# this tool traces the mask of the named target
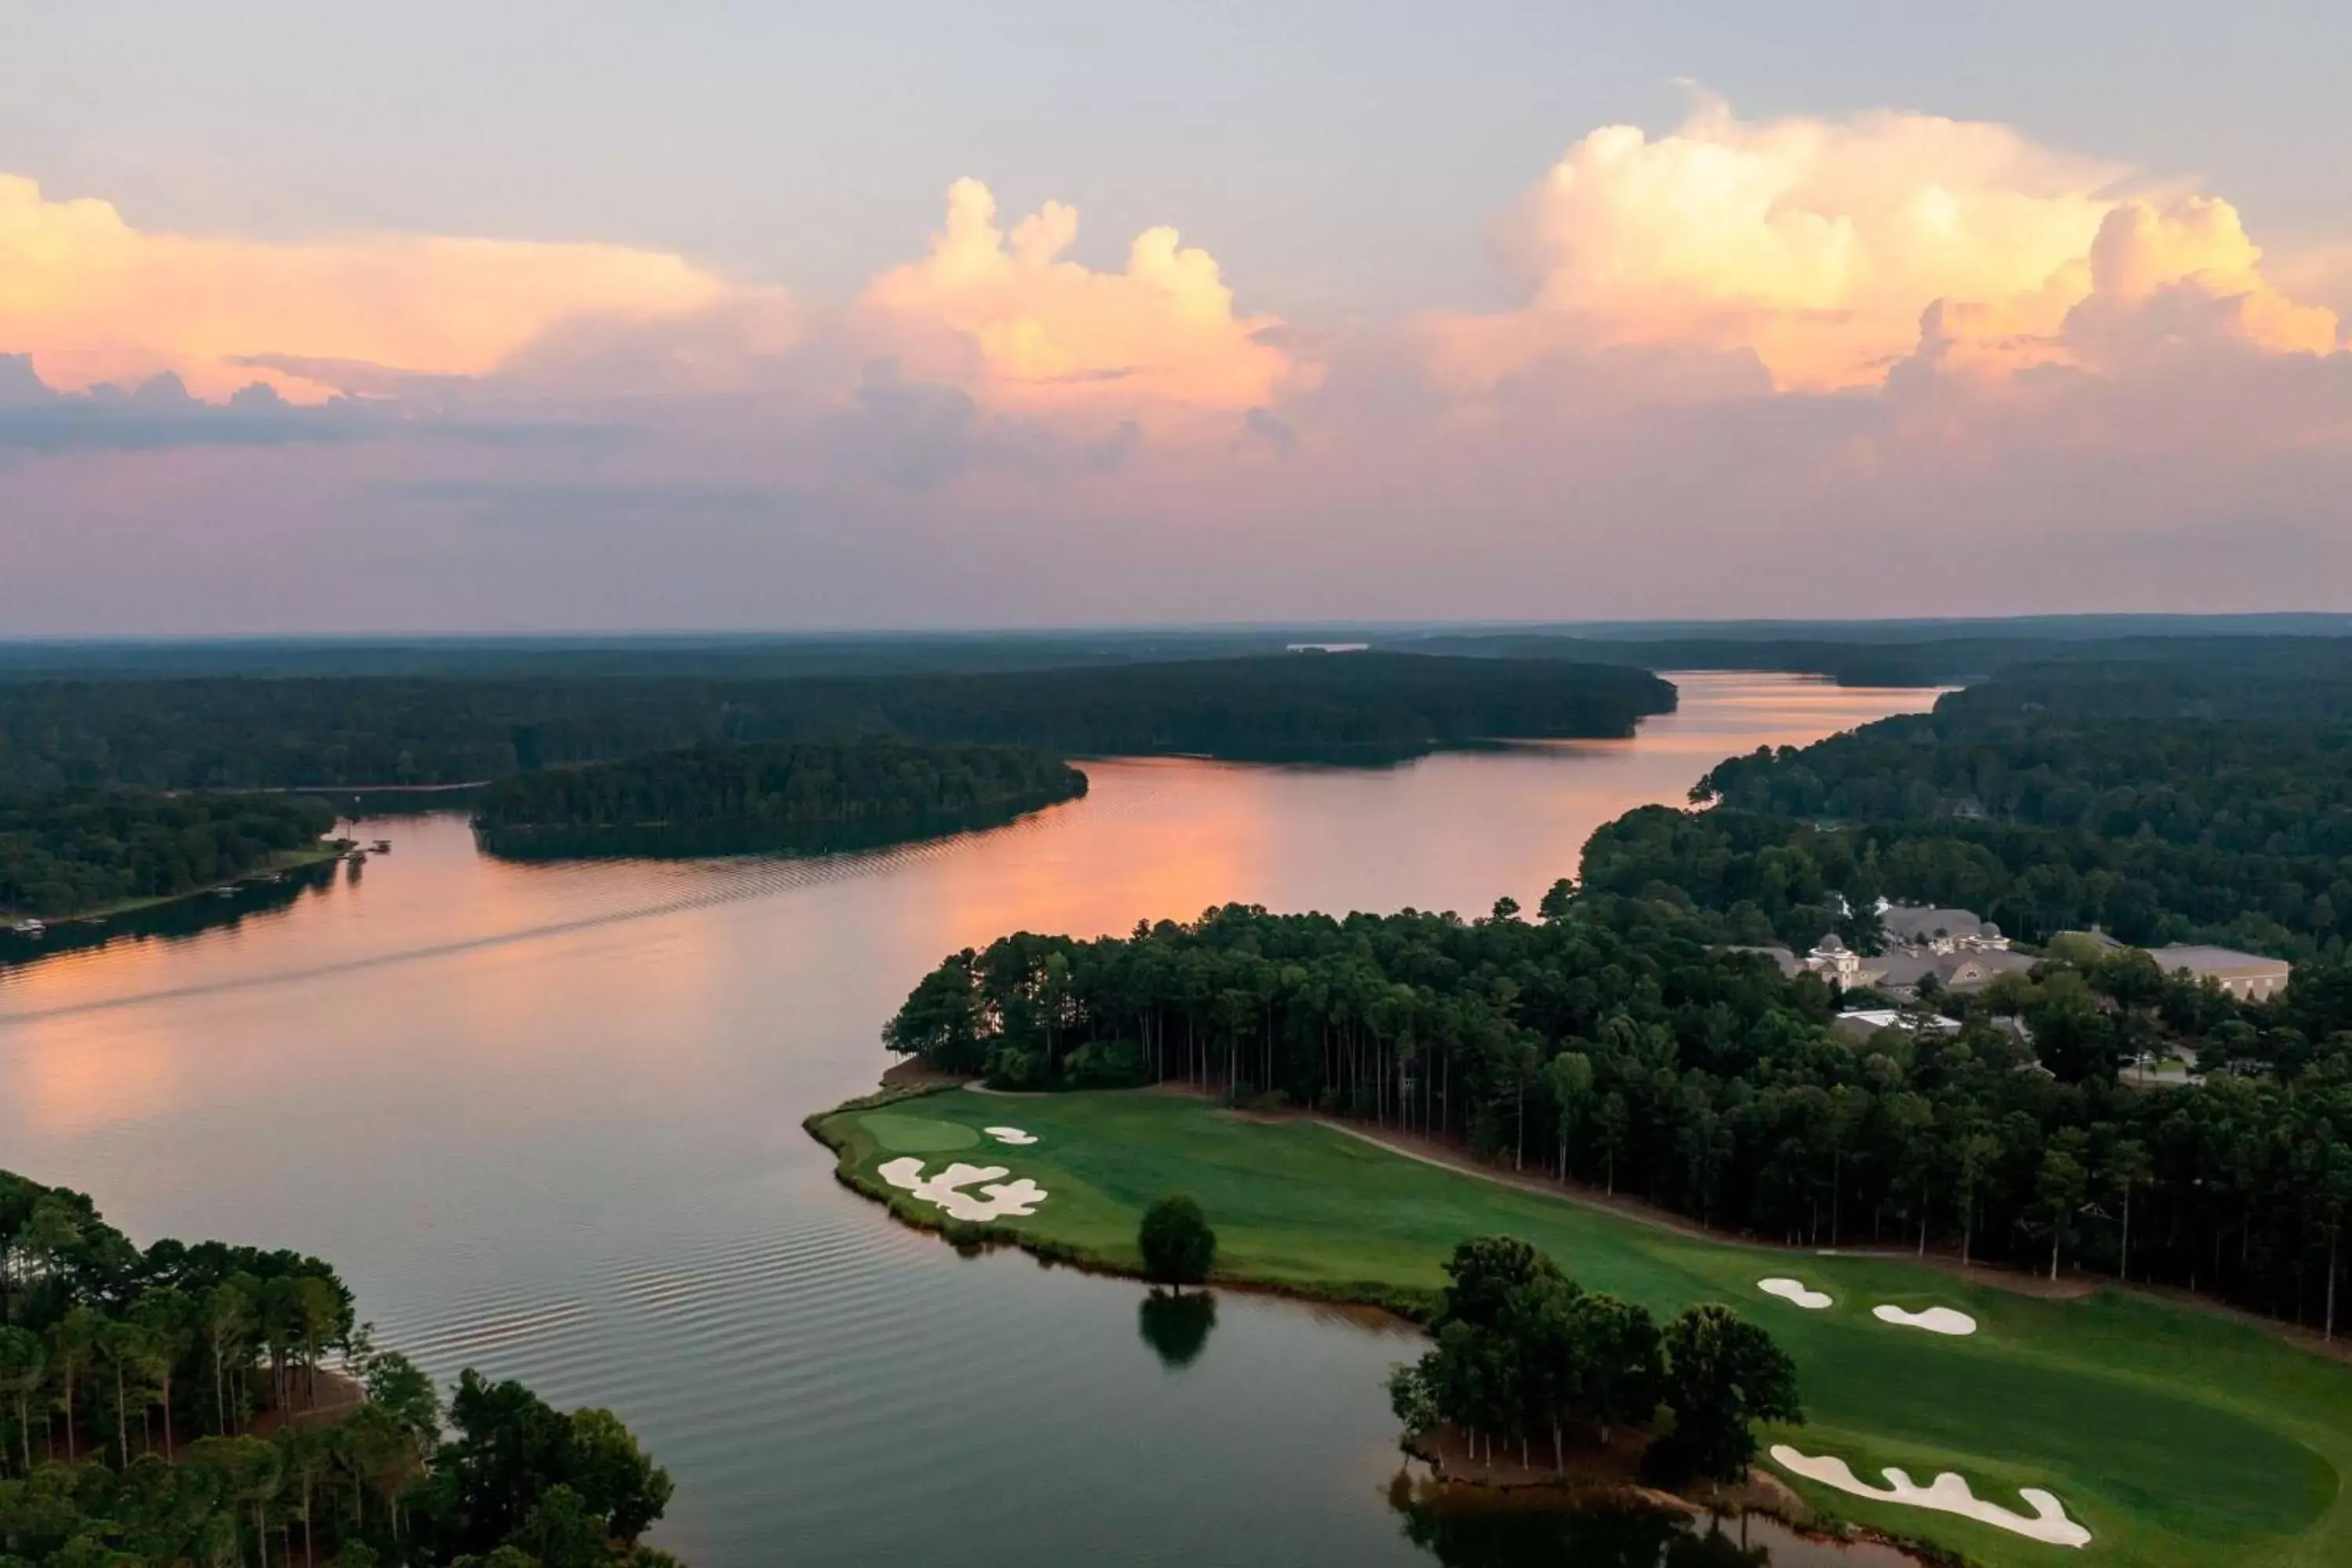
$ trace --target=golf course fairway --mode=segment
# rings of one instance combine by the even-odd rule
[[[1807,1425],[1759,1431],[1759,1438],[1845,1459],[1866,1480],[1896,1465],[1923,1486],[1942,1470],[1961,1475],[1979,1496],[2018,1510],[2021,1488],[2047,1489],[2092,1536],[2080,1549],[2040,1542],[1965,1517],[1853,1496],[1782,1474],[1824,1512],[1958,1551],[1982,1564],[2126,1563],[2165,1568],[2352,1565],[2352,1519],[2338,1478],[2352,1463],[2352,1369],[2222,1318],[2114,1290],[2062,1302],[1972,1284],[1904,1260],[1794,1253],[1702,1240],[1404,1157],[1314,1121],[1242,1118],[1197,1099],[1134,1090],[1009,1098],[953,1089],[813,1118],[810,1129],[839,1152],[843,1179],[918,1223],[942,1225],[942,1214],[877,1175],[883,1163],[912,1156],[994,1166],[1047,1194],[1031,1215],[950,1231],[1018,1239],[1045,1253],[1133,1272],[1139,1215],[1160,1194],[1185,1191],[1200,1201],[1218,1236],[1217,1279],[1391,1303],[1435,1292],[1452,1247],[1471,1236],[1509,1233],[1545,1249],[1580,1283],[1640,1302],[1662,1318],[1697,1301],[1725,1301],[1766,1328],[1799,1363]],[[1978,1326],[1967,1335],[1925,1332],[1873,1317],[1879,1305],[1965,1312]],[[1785,1275],[1833,1300],[1811,1309],[1759,1290],[1758,1280]],[[1013,1147],[982,1135],[1010,1122],[1034,1140]]]

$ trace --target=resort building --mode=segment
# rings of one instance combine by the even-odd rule
[[[2168,974],[2183,973],[2199,981],[2212,979],[2228,994],[2244,1000],[2264,1000],[2286,989],[2292,968],[2286,961],[2214,946],[2198,945],[2171,945],[2148,951],[2161,971]]]
[[[1892,908],[1880,913],[1891,939],[1900,932],[1920,940],[1906,940],[1882,955],[1860,955],[1832,933],[1807,955],[1801,965],[1843,988],[1872,987],[1906,999],[1916,994],[1923,983],[1932,978],[1939,989],[1958,992],[1979,990],[2002,973],[2029,971],[2037,960],[2011,951],[1998,930],[1965,910]],[[1895,921],[1896,914],[1916,918]]]
[[[2010,942],[1996,926],[1967,910],[1886,904],[1878,910],[1881,926],[1892,946],[1944,953],[1966,951],[2005,951]]]
[[[1969,952],[1901,952],[1862,961],[1864,968],[1876,971],[1877,979],[1865,983],[1897,995],[1915,994],[1924,981],[1932,977],[1941,990],[1965,993],[1983,988],[2002,973],[2030,971],[2037,961],[2032,957],[2000,948]]]

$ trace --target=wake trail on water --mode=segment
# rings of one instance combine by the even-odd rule
[[[499,931],[261,973],[153,988],[42,1008],[0,1009],[0,1027],[346,974],[507,946],[748,900],[898,868],[939,858],[983,835],[968,833],[884,849],[814,858],[764,862],[759,870],[728,868],[728,879],[717,886],[677,896]],[[1004,835],[1032,830],[1040,825],[1027,819],[983,832]],[[113,943],[67,956],[64,963],[98,961]],[[8,978],[0,973],[0,991]]]

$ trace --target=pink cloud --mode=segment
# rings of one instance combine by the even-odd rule
[[[222,616],[252,586],[257,616],[316,579],[339,583],[334,615],[384,626],[454,562],[465,582],[416,613],[536,625],[1161,618],[1271,615],[1892,614],[2072,605],[2311,602],[2352,579],[2340,495],[2352,491],[2352,378],[2324,242],[2274,263],[2225,200],[2042,146],[2011,129],[1894,112],[1750,124],[1711,104],[1666,136],[1612,126],[1582,137],[1495,226],[1497,257],[1524,292],[1516,309],[1358,324],[1285,322],[1246,308],[1247,285],[1165,227],[1136,236],[1117,268],[1072,260],[1076,215],[1056,203],[1007,225],[980,183],[953,186],[943,227],[837,307],[814,306],[656,253],[463,240],[199,241],[152,236],[2,182],[0,264],[0,353],[26,348],[53,386],[171,368],[213,402],[243,380],[353,394],[383,418],[331,428],[172,414],[121,426],[117,401],[0,407],[0,473],[16,537],[0,530],[0,614],[28,628],[136,609],[139,572],[173,605],[179,581],[217,582]],[[77,572],[109,584],[85,605],[58,584]]]
[[[1277,321],[1240,315],[1218,264],[1205,250],[1182,247],[1173,227],[1151,227],[1134,237],[1122,272],[1097,271],[1063,258],[1077,234],[1077,212],[1052,202],[1004,231],[997,226],[996,201],[986,184],[966,178],[950,188],[946,224],[924,258],[875,278],[858,301],[857,323],[897,351],[911,373],[955,383],[1009,405],[1042,411],[1114,405],[1240,411],[1275,399],[1295,374],[1293,361],[1271,341]]]
[[[677,256],[618,247],[386,234],[285,243],[152,233],[134,228],[102,200],[49,201],[30,180],[0,174],[0,349],[31,355],[44,381],[65,391],[175,372],[199,397],[219,397],[257,377],[247,356],[357,362],[432,374],[479,375],[561,321],[583,317],[642,320],[702,311],[728,294],[722,280]],[[335,389],[290,372],[263,368],[259,376],[290,397],[316,402]]]

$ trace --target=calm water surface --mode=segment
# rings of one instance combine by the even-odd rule
[[[186,938],[122,942],[0,971],[0,1165],[89,1191],[134,1237],[215,1237],[313,1251],[336,1262],[383,1337],[446,1376],[466,1364],[527,1380],[556,1402],[609,1405],[643,1436],[679,1483],[661,1539],[703,1568],[772,1563],[1258,1564],[1617,1560],[1597,1547],[1483,1545],[1474,1531],[1416,1546],[1383,1493],[1399,1465],[1381,1380],[1414,1341],[1293,1304],[1228,1295],[1198,1356],[1171,1366],[1139,1330],[1139,1289],[1002,1256],[965,1260],[838,1188],[801,1119],[874,1085],[879,1023],[941,954],[1016,928],[1097,934],[1237,899],[1283,910],[1485,909],[1506,892],[1531,907],[1597,825],[1642,802],[1677,800],[1715,759],[1761,744],[1796,743],[1927,702],[1931,693],[1842,689],[1784,677],[1678,676],[1683,707],[1630,741],[1441,756],[1377,773],[1137,760],[1088,763],[1090,795],[1005,829],[880,854],[829,859],[511,866],[481,858],[454,816],[369,823],[394,851],[281,909]]]

